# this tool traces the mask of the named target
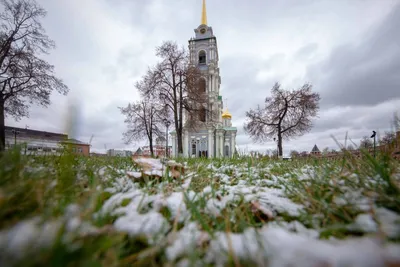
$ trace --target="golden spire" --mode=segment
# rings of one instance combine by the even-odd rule
[[[207,19],[206,4],[206,0],[203,0],[202,13],[201,24],[207,25]]]

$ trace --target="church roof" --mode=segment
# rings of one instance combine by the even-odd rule
[[[237,131],[237,128],[235,127],[223,127],[224,130],[229,131]]]
[[[316,144],[315,144],[311,152],[320,152],[320,151],[317,146]]]

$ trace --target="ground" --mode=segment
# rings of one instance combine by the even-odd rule
[[[258,158],[242,157],[231,159],[176,159],[176,162],[144,159],[134,161],[129,158],[82,158],[69,153],[59,156],[23,156],[17,150],[3,155],[0,164],[0,266],[246,266],[400,266],[400,164],[386,155],[378,155],[377,160],[366,154],[360,160],[349,155],[334,161],[312,159],[288,161],[277,161]],[[184,173],[179,177],[164,166],[180,165],[184,166]]]

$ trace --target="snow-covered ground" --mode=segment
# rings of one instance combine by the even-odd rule
[[[112,193],[93,217],[116,216],[113,227],[117,231],[128,233],[131,238],[145,237],[150,246],[162,246],[167,260],[178,266],[201,266],[206,263],[221,266],[231,263],[247,262],[261,266],[393,266],[388,264],[400,263],[400,244],[392,242],[383,242],[382,235],[396,241],[400,238],[400,215],[385,208],[373,205],[374,216],[370,213],[372,203],[360,192],[349,190],[343,184],[343,193],[334,200],[337,205],[353,205],[359,209],[359,213],[354,221],[346,226],[349,230],[366,233],[360,237],[320,239],[320,234],[324,229],[316,227],[308,228],[301,222],[307,203],[297,203],[288,196],[288,175],[275,175],[270,172],[273,166],[259,167],[250,167],[246,165],[223,165],[218,167],[210,164],[203,167],[212,178],[210,183],[199,192],[195,192],[190,184],[204,178],[194,170],[189,170],[178,180],[171,179],[154,184],[150,181],[138,182],[143,173],[139,170],[120,170],[118,178],[113,178],[109,186],[105,188],[99,186],[97,190]],[[61,224],[62,220],[51,222],[39,226],[38,219],[18,223],[14,227],[0,232],[0,250],[7,255],[17,255],[28,252],[34,242],[36,247],[45,247],[50,244]],[[233,210],[239,207],[240,203],[248,203],[252,213],[260,213],[267,218],[261,227],[248,227],[242,231],[212,230],[206,228],[202,218],[217,222],[226,220],[224,210]],[[98,229],[76,217],[79,207],[71,206],[63,220],[67,222],[68,231],[94,232]],[[145,171],[146,175],[156,174],[160,176],[164,173],[164,165],[157,160],[143,160],[153,168]],[[305,167],[297,171],[297,180],[319,179],[311,167]],[[246,219],[231,215],[228,219],[231,226]],[[106,171],[102,170],[98,174],[105,180],[111,180]],[[316,218],[322,214],[311,214]],[[291,220],[284,220],[285,216]]]

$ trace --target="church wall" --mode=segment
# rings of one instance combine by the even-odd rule
[[[211,155],[210,154],[209,147],[209,141],[210,143],[208,132],[207,130],[200,130],[200,131],[193,133],[195,132],[189,132],[188,137],[187,143],[188,151],[188,156],[191,157],[193,156],[193,143],[197,144],[196,145],[196,151],[195,156],[199,158],[199,151],[207,151],[207,156]]]

